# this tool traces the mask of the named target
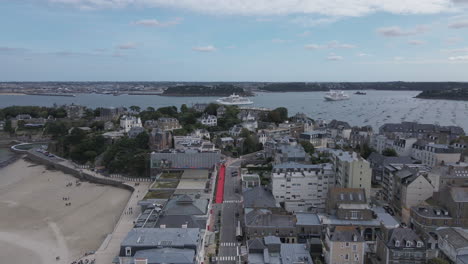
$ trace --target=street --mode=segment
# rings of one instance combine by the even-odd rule
[[[241,220],[243,213],[241,201],[241,191],[240,180],[241,182],[240,170],[241,160],[235,159],[237,160],[229,161],[226,164],[225,188],[224,191],[224,201],[222,205],[220,236],[220,241],[219,254],[215,258],[218,263],[235,263],[239,260],[240,246],[240,242],[237,241],[236,236],[236,229],[239,220]],[[232,175],[232,171],[238,171],[238,175],[234,177]],[[238,193],[235,192],[237,188]],[[239,212],[238,216],[235,215]]]

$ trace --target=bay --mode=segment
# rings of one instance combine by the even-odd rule
[[[321,119],[328,120],[335,119],[346,121],[351,125],[371,125],[376,129],[385,123],[392,123],[404,121],[416,121],[422,123],[436,123],[442,125],[458,125],[468,131],[468,102],[462,101],[438,100],[432,100],[413,98],[420,92],[416,91],[383,91],[367,90],[365,95],[355,95],[353,91],[346,91],[351,95],[351,99],[344,101],[328,102],[323,99],[325,92],[298,92],[268,93],[262,92],[251,98],[255,103],[251,106],[273,108],[282,106],[287,108],[290,116],[300,111],[315,119]],[[182,104],[192,105],[196,103],[205,103],[214,102],[218,97],[172,97],[149,95],[123,95],[117,96],[97,94],[79,94],[75,97],[42,96],[20,95],[0,95],[0,107],[16,105],[29,105],[48,106],[68,104],[73,103],[93,108],[100,107],[112,107],[138,105],[143,109],[150,106],[155,108],[174,105],[178,107]]]

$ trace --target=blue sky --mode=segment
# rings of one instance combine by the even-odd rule
[[[273,81],[468,81],[468,0],[254,0],[11,0],[0,0],[0,81]]]

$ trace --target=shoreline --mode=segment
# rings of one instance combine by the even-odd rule
[[[96,184],[78,180],[73,176],[58,170],[49,170],[46,166],[21,158],[0,170],[0,208],[3,212],[0,216],[0,253],[7,263],[32,263],[47,264],[52,262],[61,264],[70,263],[83,256],[87,251],[97,251],[107,236],[113,232],[131,195],[131,191],[103,184]],[[69,201],[63,201],[64,197],[69,197]],[[56,261],[55,256],[60,256],[60,260]],[[64,205],[70,201],[70,206]],[[4,246],[10,250],[5,251]]]

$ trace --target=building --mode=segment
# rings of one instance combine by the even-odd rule
[[[274,213],[268,209],[263,209],[255,208],[257,209],[246,208],[244,216],[245,230],[246,235],[247,239],[260,238],[267,236],[275,236],[279,237],[282,243],[296,243],[297,241],[296,216],[290,215]]]
[[[76,105],[72,104],[73,105],[67,105],[65,108],[65,109],[67,113],[67,118],[72,119],[79,119],[83,117],[85,115],[86,107],[80,105]]]
[[[103,121],[108,121],[116,119],[122,114],[126,111],[125,110],[123,107],[114,108],[116,107],[110,107],[108,108],[99,108],[100,114],[99,119]]]
[[[359,146],[370,145],[372,136],[373,136],[373,130],[371,126],[364,126],[362,127],[352,127],[350,134],[349,141],[350,145],[354,148],[358,147]]]
[[[410,210],[411,222],[411,226],[414,227],[417,232],[421,233],[430,232],[434,232],[438,228],[444,226],[448,227],[454,225],[453,217],[449,213],[449,212],[442,207],[439,206],[425,205],[412,206]]]
[[[125,115],[121,117],[120,122],[120,127],[127,133],[129,132],[131,128],[136,127],[142,127],[141,119],[139,117],[131,116],[127,116]]]
[[[455,163],[460,161],[461,155],[461,150],[448,145],[441,144],[427,143],[423,141],[419,141],[412,145],[412,156],[413,158],[421,161],[422,163],[433,167],[446,164],[447,163]]]
[[[151,158],[150,167],[152,170],[171,169],[191,169],[189,168],[197,169],[212,169],[215,164],[219,163],[220,159],[220,155],[219,151],[203,152],[196,150],[179,150],[181,151],[173,150],[166,150],[168,151],[156,152],[151,153]]]
[[[426,263],[426,246],[422,239],[418,236],[414,230],[407,228],[397,228],[391,229],[383,228],[381,233],[378,234],[377,239],[377,262],[384,264],[422,264]]]
[[[447,188],[448,187],[468,187],[468,166],[464,165],[458,165],[454,164],[456,165],[441,166],[433,168],[428,174],[439,181],[434,183],[434,192],[438,192]]]
[[[281,264],[313,264],[313,262],[306,244],[286,244],[281,242],[280,238],[273,236],[267,236],[263,238],[257,238],[247,241],[248,258],[247,262],[251,264],[268,264],[272,263]]]
[[[335,120],[332,120],[327,126],[327,130],[332,138],[338,138],[349,139],[351,132],[351,127],[347,122]]]
[[[275,150],[273,151],[274,157],[274,161],[277,165],[279,163],[296,162],[307,162],[311,159],[310,158],[309,154],[307,154],[302,146],[303,145],[298,144],[294,141],[290,141],[286,143],[284,142],[275,145]]]
[[[392,157],[385,156],[379,153],[375,152],[373,152],[367,159],[369,162],[372,169],[372,182],[381,184],[386,166],[390,164],[414,164],[416,161],[412,159],[412,158],[408,156]]]
[[[449,215],[453,216],[453,226],[467,228],[468,226],[468,187],[447,187],[442,193],[442,195],[435,196],[436,200],[437,200],[438,204],[448,211]]]
[[[284,203],[286,210],[291,212],[324,211],[326,199],[329,189],[335,186],[335,174],[331,164],[324,164],[310,165],[288,162],[274,165],[271,176],[272,182],[272,192],[277,202]]]
[[[229,129],[229,135],[233,137],[239,137],[242,131],[243,127],[240,125],[235,125]]]
[[[371,145],[378,153],[382,153],[385,149],[391,149],[393,146],[393,141],[395,140],[387,137],[388,136],[376,134],[378,135],[376,135],[374,134],[371,138]]]
[[[382,125],[379,129],[379,134],[390,135],[402,138],[407,138],[414,137],[420,139],[425,139],[430,136],[440,138],[440,139],[445,138],[450,142],[450,141],[455,139],[464,134],[464,130],[460,127],[456,126],[441,126],[434,124],[421,124],[414,122],[404,122],[400,123],[389,123]]]
[[[205,114],[200,118],[197,120],[203,125],[213,127],[213,126],[217,126],[217,117],[215,115],[211,115]]]
[[[128,134],[127,132],[129,138],[135,138],[140,134],[144,132],[145,132],[145,128],[141,127],[132,127],[128,132]]]
[[[221,117],[225,115],[226,111],[226,107],[223,105],[222,105],[218,107],[216,111],[216,113],[217,117]]]
[[[197,104],[193,104],[192,108],[197,112],[204,112],[206,108],[209,104],[205,103],[195,103]]]
[[[419,139],[413,138],[398,138],[393,141],[393,145],[392,149],[394,149],[398,156],[411,156],[412,152],[413,145]]]
[[[407,166],[403,166],[403,168],[394,174],[395,176],[393,183],[392,194],[393,196],[391,205],[397,212],[401,212],[404,210],[408,210],[412,207],[420,204],[432,196],[434,192],[434,187],[431,182],[431,178],[429,180],[427,171],[421,168],[412,168]]]
[[[438,246],[440,251],[453,263],[467,263],[462,260],[466,260],[468,256],[468,233],[464,230],[460,228],[441,228],[438,230],[436,232],[438,239]]]
[[[192,136],[199,137],[203,139],[211,140],[210,139],[211,137],[209,131],[205,129],[195,129],[190,135]]]
[[[196,257],[195,257],[200,250],[200,229],[196,228],[133,228],[123,240],[120,247],[119,257],[121,261],[127,259],[132,259],[137,260],[143,257],[143,258],[154,259],[151,255],[160,254],[163,252],[172,252],[171,255],[176,252],[185,256],[191,256],[193,257],[189,263],[196,263]],[[170,251],[153,251],[156,249],[173,249]],[[179,250],[174,251],[175,248]]]
[[[372,171],[369,162],[361,157],[358,153],[354,152],[348,152],[340,150],[335,150],[331,152],[332,156],[331,155],[336,175],[335,178],[337,187],[352,188],[361,188],[365,189],[366,195],[368,197],[370,197],[371,184],[372,176]]]
[[[183,128],[182,127],[179,123],[179,122],[176,118],[168,117],[160,117],[162,118],[158,118],[157,123],[158,128],[159,128],[165,131],[171,131],[175,130]]]
[[[173,139],[172,134],[170,131],[165,131],[161,129],[155,128],[154,128],[150,134],[149,141],[149,146],[152,151],[159,151],[166,150],[172,148],[172,143]]]
[[[323,244],[323,249],[325,261],[328,264],[341,264],[345,263],[354,264],[364,264],[365,242],[361,234],[357,231],[355,227],[351,226],[337,226],[335,227],[328,227],[325,236],[325,240]]]
[[[243,190],[243,202],[244,208],[272,209],[281,207],[276,201],[270,190],[264,187],[260,186],[250,188]]]
[[[373,219],[373,212],[370,208],[367,201],[366,196],[364,189],[350,188],[331,188],[328,193],[326,204],[327,213],[334,215],[339,219],[344,220],[369,220]]]
[[[326,148],[328,145],[330,139],[328,133],[325,131],[309,131],[307,132],[301,133],[299,136],[299,140],[303,141],[307,141],[311,143],[315,148]]]
[[[258,174],[252,173],[254,174],[242,173],[241,175],[242,187],[245,188],[252,188],[257,187],[261,185],[260,177]]]

